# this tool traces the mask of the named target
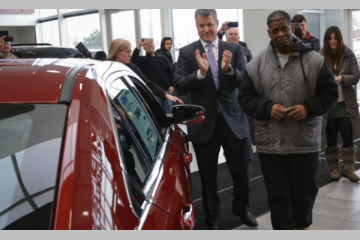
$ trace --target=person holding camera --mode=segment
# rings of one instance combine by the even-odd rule
[[[236,28],[238,27],[238,23],[236,22],[227,21],[223,23],[217,34],[220,40],[221,39],[223,38],[223,37],[230,28]],[[244,42],[240,41],[240,36],[239,34],[239,39],[238,43],[243,47],[246,47],[247,49],[247,44]]]
[[[172,46],[172,38],[170,37],[164,37],[162,40],[160,45],[160,49],[158,49],[155,51],[155,55],[158,56],[162,56],[166,57],[170,64],[173,70],[173,73],[175,70],[174,63],[171,52]]]
[[[138,45],[134,50],[131,58],[131,62],[138,66],[143,74],[148,78],[159,86],[164,90],[168,92],[168,94],[173,95],[174,87],[174,76],[172,68],[168,60],[163,56],[157,56],[154,51],[155,45],[151,42],[145,42],[145,38],[141,38],[141,39]],[[166,99],[165,100],[158,98],[159,103],[166,114],[172,114],[172,103]],[[141,48],[142,46],[146,52],[146,56],[139,56]]]
[[[308,43],[315,51],[319,51],[320,49],[320,43],[319,39],[314,36],[308,31],[307,30],[307,25],[306,18],[301,14],[296,14],[292,19],[292,27],[293,35],[294,37],[298,37],[302,42],[306,44]]]
[[[109,55],[106,60],[111,61],[115,61],[124,64],[137,74],[145,83],[150,89],[154,95],[162,100],[168,100],[174,102],[178,102],[183,105],[183,101],[178,98],[173,96],[164,90],[155,83],[151,81],[140,71],[138,67],[130,62],[132,54],[131,46],[130,42],[124,39],[119,38],[112,41],[110,46]]]
[[[335,26],[331,26],[325,31],[323,46],[319,53],[324,56],[325,61],[329,66],[335,77],[339,90],[339,98],[334,108],[324,117],[323,126],[323,136],[325,140],[325,132],[327,139],[327,145],[325,148],[326,157],[331,173],[331,180],[338,181],[341,176],[339,157],[340,148],[337,142],[338,132],[341,133],[343,144],[341,148],[344,165],[344,170],[342,175],[353,182],[358,182],[360,179],[354,172],[354,166],[356,159],[357,145],[354,146],[353,140],[360,138],[360,118],[356,94],[354,87],[358,84],[360,75],[358,64],[354,52],[344,44],[342,34],[339,28]]]
[[[6,36],[2,36],[0,39],[0,59],[16,59],[18,58],[9,51],[11,51],[11,47],[10,42],[4,41],[6,40]]]
[[[268,34],[271,39],[267,49],[263,51],[247,64],[245,73],[240,85],[239,102],[244,112],[255,119],[255,142],[268,195],[268,202],[271,212],[271,221],[274,230],[307,230],[312,223],[312,210],[318,191],[317,182],[318,156],[321,149],[321,138],[322,116],[334,107],[338,98],[338,89],[333,75],[322,56],[315,51],[309,46],[302,43],[299,38],[292,38],[291,18],[288,13],[281,11],[276,11],[267,16]]]

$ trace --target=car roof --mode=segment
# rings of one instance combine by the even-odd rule
[[[91,60],[85,59],[8,59],[6,60],[0,60],[0,103],[57,103],[64,80],[71,69],[79,65],[88,63],[90,64]]]
[[[79,72],[86,66],[92,67],[92,73],[96,72],[98,76],[104,76],[116,71],[124,71],[128,75],[133,75],[140,79],[133,71],[126,66],[120,63],[109,61],[99,61],[95,60],[70,58],[66,59],[48,59],[40,58],[38,59],[8,59],[0,60],[0,103],[29,103],[33,104],[38,103],[48,103],[53,104],[60,103],[71,100],[71,86],[67,81],[76,80]],[[70,93],[64,95],[64,89]],[[102,81],[99,77],[98,81]],[[99,82],[100,86],[103,84]]]

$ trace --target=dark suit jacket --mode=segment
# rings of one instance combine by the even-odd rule
[[[198,143],[204,143],[209,141],[213,133],[217,117],[218,106],[234,134],[240,139],[246,138],[249,134],[248,123],[246,116],[243,112],[237,100],[238,94],[238,87],[245,71],[245,62],[241,47],[235,43],[224,42],[219,39],[219,57],[218,61],[219,77],[219,90],[216,89],[211,70],[209,69],[204,79],[200,80],[196,78],[199,69],[194,52],[198,49],[202,55],[205,51],[200,40],[186,46],[180,49],[175,75],[175,87],[181,96],[189,92],[189,103],[204,107],[206,112],[206,121],[200,124],[188,125],[189,140]],[[236,72],[233,76],[225,74],[221,68],[222,54],[225,50],[229,50],[233,55],[231,65],[235,68]]]
[[[225,34],[226,33],[220,33],[218,30],[218,34],[217,34],[219,39],[221,39],[222,41],[222,39]],[[245,42],[239,41],[239,44],[242,46],[247,48],[247,44]]]

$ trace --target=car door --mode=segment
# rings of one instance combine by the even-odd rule
[[[183,229],[191,229],[195,226],[196,217],[192,202],[191,175],[189,164],[183,160],[190,156],[187,135],[175,124],[170,125],[164,113],[151,92],[141,81],[134,77],[129,76],[125,79],[132,82],[131,86],[136,94],[140,95],[145,100],[148,107],[148,111],[152,114],[164,134],[164,150],[159,158],[159,164],[155,165],[152,170],[158,181],[158,185],[149,182],[144,191],[148,194],[148,198],[153,200],[152,202],[166,211],[181,225]],[[152,185],[157,186],[156,192],[150,190]]]
[[[168,148],[168,143],[164,141],[164,137],[157,123],[153,120],[153,116],[149,114],[148,107],[140,95],[136,93],[129,82],[124,78],[115,78],[112,76],[107,80],[109,101],[112,103],[112,112],[114,120],[114,129],[117,133],[117,139],[122,161],[122,167],[127,179],[127,187],[134,214],[139,220],[139,224],[137,229],[181,229],[180,224],[174,220],[170,214],[152,202],[151,193],[156,190],[155,184],[158,180],[157,166],[163,162],[163,153]],[[152,187],[150,192],[149,186]]]

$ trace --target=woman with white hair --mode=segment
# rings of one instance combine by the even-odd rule
[[[164,100],[165,100],[165,98],[173,102],[179,102],[180,104],[184,104],[182,100],[169,94],[161,88],[156,84],[148,79],[139,69],[136,65],[130,63],[131,57],[132,56],[131,43],[128,41],[124,39],[119,38],[112,41],[110,47],[109,54],[107,60],[119,62],[124,64],[136,73],[145,83],[151,90],[153,94]]]

